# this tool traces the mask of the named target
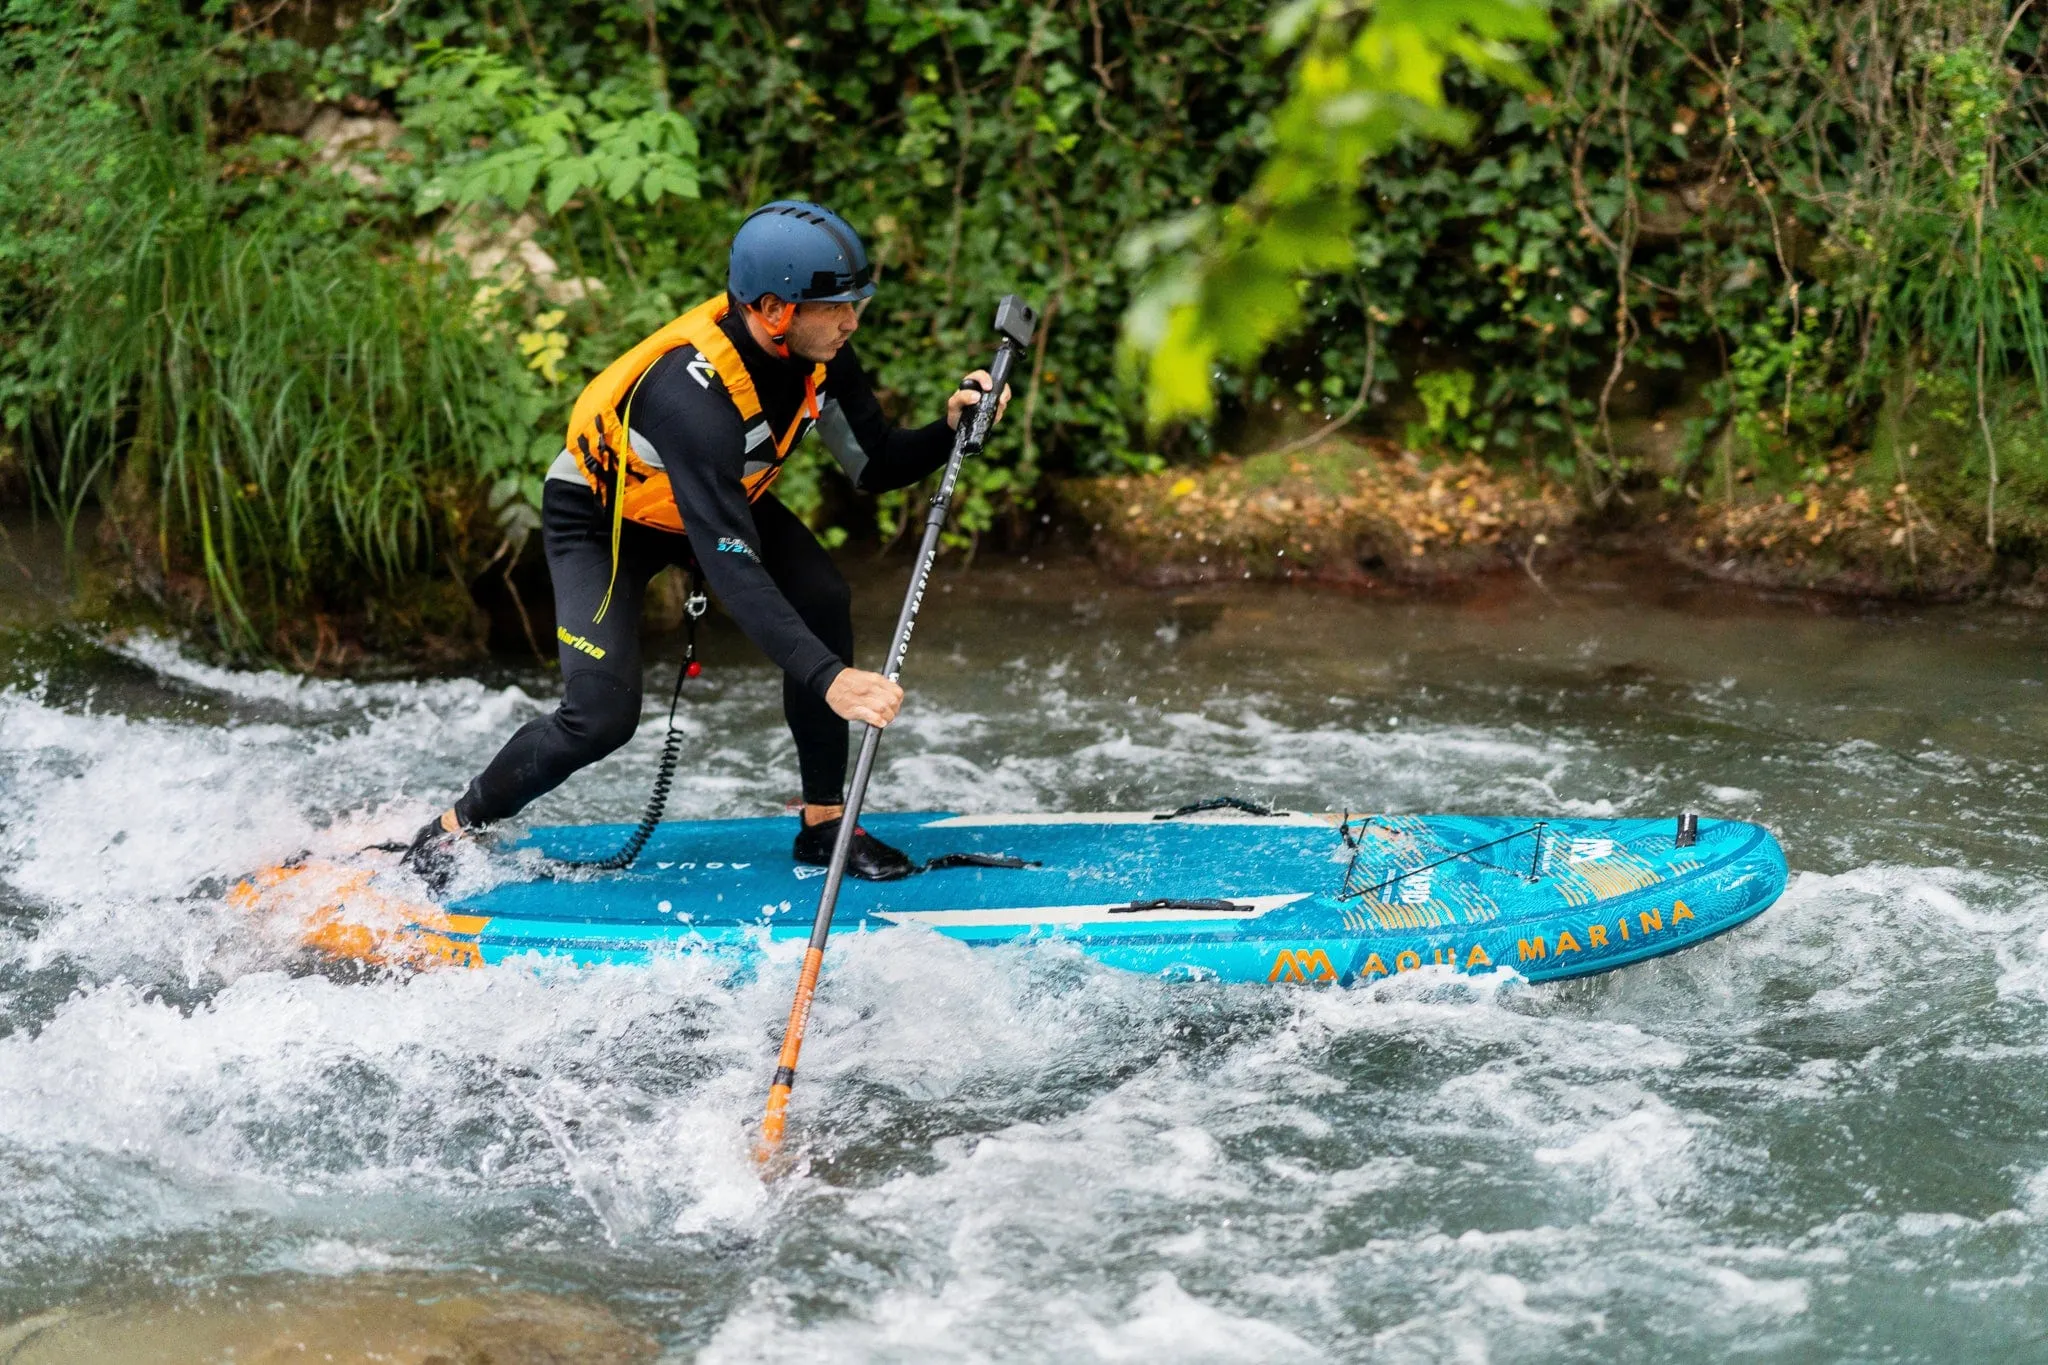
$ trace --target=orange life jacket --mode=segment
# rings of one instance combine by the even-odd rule
[[[762,420],[762,409],[752,378],[720,324],[730,309],[723,292],[694,307],[642,341],[599,374],[580,394],[570,419],[566,445],[596,495],[613,500],[615,528],[621,519],[677,533],[685,530],[667,472],[649,465],[632,449],[628,435],[633,394],[643,377],[664,354],[684,346],[694,346],[702,359],[717,374],[749,434],[749,450],[773,435],[763,427],[757,436],[754,429]],[[788,430],[773,442],[773,456],[765,468],[743,478],[749,501],[759,500],[774,482],[806,415],[818,420],[817,386],[825,377],[825,366],[817,363],[805,379],[805,403]]]
[[[718,376],[748,432],[748,450],[771,439],[752,378],[720,324],[730,310],[727,296],[722,292],[692,308],[632,348],[586,386],[573,408],[565,444],[595,494],[612,501],[612,581],[594,619],[601,621],[608,608],[618,568],[622,525],[625,520],[676,533],[685,530],[667,471],[648,465],[632,448],[629,434],[632,398],[640,382],[662,355],[690,345]],[[773,441],[773,456],[760,471],[742,477],[749,502],[763,497],[778,475],[807,414],[815,423],[820,414],[816,390],[827,368],[817,363],[805,378],[805,402],[787,431]]]

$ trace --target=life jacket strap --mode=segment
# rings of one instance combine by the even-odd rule
[[[777,465],[784,460],[806,416],[815,424],[821,419],[821,413],[816,394],[815,373],[805,375],[804,404],[792,421],[791,425],[776,444]]]

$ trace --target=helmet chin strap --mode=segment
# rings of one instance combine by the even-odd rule
[[[777,333],[768,322],[765,313],[755,304],[747,304],[750,313],[761,320],[763,330],[768,333],[770,340],[769,349],[780,358],[791,358],[791,352],[786,342],[787,332]],[[794,304],[790,318],[794,319]]]

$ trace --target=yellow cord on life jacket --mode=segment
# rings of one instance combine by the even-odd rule
[[[592,619],[594,624],[602,622],[611,602],[620,565],[624,516],[626,466],[627,462],[624,453],[615,453],[613,459],[615,474],[612,523],[610,537],[610,574],[605,595]],[[624,443],[630,452],[632,442],[632,431],[630,419],[632,400],[647,372],[643,370],[629,391],[621,416]]]

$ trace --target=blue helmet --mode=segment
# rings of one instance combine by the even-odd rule
[[[874,291],[870,262],[858,234],[840,217],[816,203],[788,200],[769,203],[751,213],[735,234],[730,253],[727,293],[732,302],[751,305],[769,293],[789,302],[844,302],[868,298]]]

